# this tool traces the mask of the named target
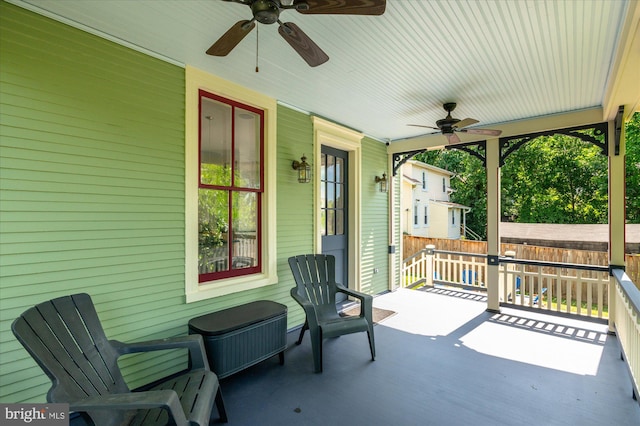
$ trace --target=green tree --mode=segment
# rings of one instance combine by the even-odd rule
[[[626,125],[625,131],[626,147],[626,156],[625,160],[626,168],[626,215],[627,223],[632,223],[636,224],[640,223],[640,112],[636,112],[631,119]]]
[[[578,139],[562,135],[540,137],[525,144],[507,158],[501,171],[502,181],[502,210],[504,218],[511,221],[526,223],[607,223],[607,158],[602,155],[599,147],[586,143]]]

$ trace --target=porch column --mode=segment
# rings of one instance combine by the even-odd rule
[[[487,188],[487,247],[488,251],[487,282],[487,311],[499,312],[499,270],[500,238],[499,225],[500,227],[500,164],[499,139],[491,139],[486,141],[486,166]]]
[[[626,187],[625,164],[625,126],[622,122],[620,137],[620,143],[618,155],[615,152],[615,137],[616,131],[614,121],[609,121],[608,126],[609,141],[608,148],[608,180],[609,184],[608,209],[609,235],[609,266],[625,266],[625,210],[626,206],[625,193]],[[615,285],[613,285],[613,277],[610,277],[612,281],[608,287],[609,315],[609,331],[614,332],[615,304]]]

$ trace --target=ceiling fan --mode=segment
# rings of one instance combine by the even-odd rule
[[[314,67],[325,63],[329,58],[297,25],[291,22],[282,22],[279,18],[280,13],[285,10],[293,9],[303,14],[340,14],[363,15],[383,15],[386,5],[386,0],[221,0],[229,2],[239,3],[250,7],[253,15],[252,20],[242,20],[236,23],[209,48],[205,53],[215,56],[227,56],[256,25],[256,21],[263,24],[279,23],[278,32],[291,46],[310,66]]]
[[[502,132],[501,130],[485,129],[477,129],[479,128],[468,129],[464,128],[479,122],[479,121],[471,118],[467,118],[460,120],[452,117],[451,113],[456,107],[457,103],[446,103],[442,106],[448,114],[446,118],[436,121],[436,127],[420,125],[410,124],[410,126],[420,127],[438,130],[448,139],[449,144],[454,144],[462,142],[454,132],[459,132],[492,136],[499,136]]]

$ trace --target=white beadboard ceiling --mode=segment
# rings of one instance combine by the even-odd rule
[[[432,125],[446,114],[442,108],[444,102],[454,101],[459,104],[453,115],[457,118],[471,117],[480,121],[479,127],[493,127],[497,124],[534,117],[602,106],[624,18],[631,0],[389,0],[383,16],[303,15],[291,10],[282,13],[281,21],[294,22],[330,56],[329,62],[314,68],[309,67],[277,33],[277,25],[260,25],[226,57],[211,57],[204,53],[235,21],[252,18],[248,6],[217,0],[25,0],[12,0],[17,4],[140,48],[181,64],[188,64],[270,96],[283,103],[337,122],[384,141],[402,139],[433,132],[406,124]],[[255,73],[257,33],[259,73]]]

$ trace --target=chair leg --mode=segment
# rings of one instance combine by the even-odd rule
[[[300,345],[302,341],[305,331],[309,328],[307,320],[305,318],[305,322],[302,328],[298,339],[296,343],[298,345]]]
[[[372,361],[376,360],[375,359],[375,345],[373,327],[370,326],[368,331],[367,331],[370,349],[371,353]]]
[[[223,423],[227,423],[228,419],[220,387],[219,386],[215,399],[215,403],[220,417],[220,421]]]
[[[322,332],[320,328],[315,330],[310,330],[311,336],[312,349],[314,364],[315,373],[322,373],[323,369],[322,350]]]

